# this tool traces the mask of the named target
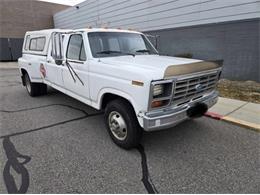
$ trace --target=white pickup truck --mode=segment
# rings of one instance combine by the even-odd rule
[[[98,110],[104,110],[104,115],[106,127],[113,141],[118,145],[127,149],[137,146],[140,141],[143,130],[151,131],[169,128],[187,119],[201,116],[218,101],[218,93],[215,88],[220,76],[222,67],[216,63],[198,60],[163,56],[159,55],[154,47],[144,34],[133,31],[114,29],[90,29],[62,30],[57,29],[27,32],[24,39],[23,54],[19,61],[19,67],[23,84],[31,96],[36,96],[46,94],[48,85]]]

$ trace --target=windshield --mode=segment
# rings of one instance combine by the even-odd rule
[[[158,53],[144,35],[135,33],[110,32],[89,32],[88,35],[91,50],[93,57],[97,58],[104,57],[118,56],[127,55],[145,55],[158,54]]]

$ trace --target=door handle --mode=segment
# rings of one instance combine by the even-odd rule
[[[31,63],[28,63],[29,66],[31,66]]]

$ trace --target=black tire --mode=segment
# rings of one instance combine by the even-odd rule
[[[42,95],[45,95],[47,92],[47,85],[42,83],[35,83],[31,82],[29,75],[26,73],[24,76],[24,83],[27,91],[30,96],[34,97]]]
[[[39,84],[40,91],[40,95],[46,95],[47,93],[47,85],[43,83],[37,83],[38,86]]]
[[[107,130],[114,143],[121,147],[125,149],[130,149],[138,146],[141,140],[142,136],[143,130],[140,126],[137,120],[137,118],[133,108],[132,107],[128,102],[122,99],[117,99],[108,103],[108,104],[105,109],[105,112],[104,117]],[[124,139],[122,140],[117,138],[114,134],[110,127],[110,117],[113,112],[119,113],[121,118],[122,117],[126,125],[126,135]]]

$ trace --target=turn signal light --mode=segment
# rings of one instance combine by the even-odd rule
[[[153,101],[151,105],[152,108],[160,107],[163,106],[163,102],[161,101]]]

